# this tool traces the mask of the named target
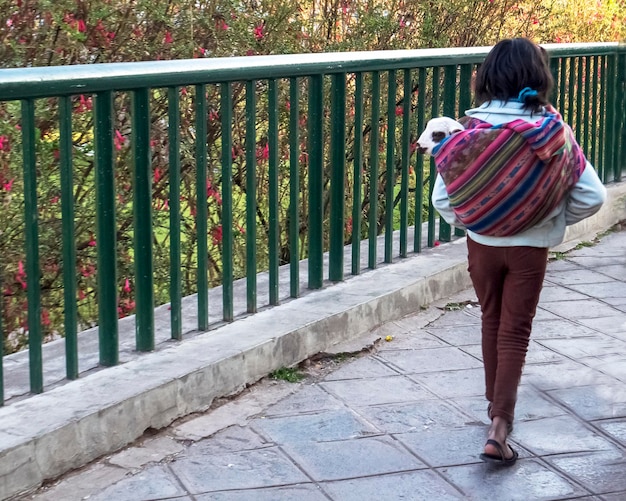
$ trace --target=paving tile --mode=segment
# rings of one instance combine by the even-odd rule
[[[449,501],[467,499],[463,495],[434,472],[427,470],[420,470],[415,472],[386,475],[325,483],[321,484],[323,489],[329,494],[334,501],[381,501],[381,499],[410,500],[426,500]]]
[[[545,347],[573,359],[608,354],[621,354],[622,358],[626,353],[626,342],[614,338],[603,334],[597,333],[591,336],[572,339],[562,339],[540,340],[536,342]]]
[[[461,465],[481,462],[479,455],[486,440],[487,426],[474,426],[459,428],[431,428],[411,433],[395,434],[395,438],[402,443],[430,466],[436,467]]]
[[[620,492],[616,492],[602,495],[601,501],[624,501],[626,498],[626,490],[624,490]]]
[[[308,414],[295,416],[260,419],[255,419],[251,424],[253,429],[279,444],[301,441],[307,442],[322,441],[334,441],[367,436],[379,433],[376,429],[356,416],[353,412],[346,410],[338,410],[334,411],[327,411],[316,414]]]
[[[531,421],[516,421],[512,438],[523,447],[537,455],[564,454],[578,452],[606,450],[614,449],[614,445],[601,435],[585,426],[572,416],[566,415],[539,419]]]
[[[582,319],[594,319],[609,316],[615,314],[615,309],[601,301],[594,299],[588,299],[584,300],[572,300],[543,303],[540,307],[559,316],[573,320]]]
[[[479,367],[482,365],[480,361],[455,347],[446,347],[412,351],[404,350],[405,351],[385,352],[380,358],[392,364],[407,373],[420,373],[472,368]]]
[[[209,438],[195,442],[185,449],[181,456],[191,458],[201,456],[210,456],[220,454],[272,447],[275,443],[266,441],[256,433],[249,426],[239,426],[235,425],[219,432]]]
[[[127,477],[102,491],[96,495],[88,497],[90,500],[97,501],[123,500],[126,501],[138,501],[168,499],[175,497],[179,499],[192,499],[184,496],[187,494],[179,484],[175,476],[170,470],[168,465],[159,465],[157,466],[149,467],[135,475]]]
[[[471,324],[480,324],[479,308],[475,311],[464,309],[457,311],[446,311],[445,315],[442,316],[429,325],[435,327],[464,326]]]
[[[400,433],[433,428],[450,428],[466,426],[472,419],[455,408],[448,403],[440,400],[426,400],[418,402],[395,404],[357,408],[356,411],[381,431],[388,434]]]
[[[320,383],[321,387],[341,400],[348,405],[376,405],[430,399],[434,398],[433,394],[414,381],[405,376],[393,376],[368,379],[331,381]]]
[[[563,316],[551,312],[545,309],[542,304],[539,304],[535,314],[534,321],[557,320]]]
[[[581,483],[590,491],[595,494],[611,493],[617,491],[626,491],[626,458],[622,452],[615,450],[567,456],[549,457],[545,459],[567,475]]]
[[[442,468],[437,470],[452,483],[465,493],[465,500],[487,500],[528,501],[551,500],[579,496],[587,493],[582,489],[535,460],[520,460],[510,468],[497,468],[483,463],[470,465]]]
[[[204,495],[198,495],[194,496],[196,501],[299,501],[326,501],[329,499],[322,493],[320,488],[313,484],[301,484],[299,485],[270,488],[265,488],[246,490],[239,490],[223,492],[215,492]]]
[[[371,356],[367,356],[356,360],[339,368],[323,378],[326,381],[349,379],[356,379],[364,377],[372,378],[382,376],[388,376],[397,375],[398,373],[384,364],[379,360]]]
[[[590,318],[582,318],[577,321],[599,332],[611,334],[619,334],[626,335],[626,313],[619,314],[616,312],[614,314],[604,317],[588,319]]]
[[[567,360],[555,363],[543,364],[527,364],[524,368],[521,381],[526,384],[530,384],[535,387],[542,390],[569,389],[575,387],[582,386],[606,384],[614,384],[618,382],[616,379],[603,373],[596,369],[575,361]]]
[[[170,464],[171,468],[190,494],[199,494],[230,489],[256,488],[308,482],[308,478],[277,448],[267,448],[265,449],[237,452],[206,457],[182,458]]]
[[[566,414],[566,410],[549,400],[534,388],[528,385],[521,384],[518,390],[518,398],[515,410],[515,418],[516,422],[534,420],[541,418],[554,417]]]
[[[626,298],[626,287],[624,287],[624,283],[620,281],[614,281],[610,282],[598,284],[571,285],[570,287],[576,291],[598,299],[615,298]]]
[[[289,415],[301,413],[316,412],[327,410],[340,409],[344,407],[343,403],[323,389],[318,383],[313,385],[304,385],[295,393],[288,396],[279,402],[270,407],[264,414],[266,416]]]
[[[601,429],[610,435],[616,440],[620,442],[626,448],[626,418],[616,420],[595,422],[594,425]]]
[[[455,346],[461,346],[481,343],[481,328],[480,324],[471,324],[473,325],[457,326],[451,329],[447,327],[438,328],[430,326],[426,330],[445,342]]]
[[[549,267],[546,273],[546,279],[553,283],[561,285],[594,284],[608,282],[612,281],[612,278],[606,276],[600,273],[585,269],[563,270],[559,270],[555,273]]]
[[[350,440],[318,443],[291,443],[284,446],[285,452],[312,478],[316,481],[322,481],[346,479],[384,474],[426,468],[425,464],[411,454],[398,442],[389,437],[370,437]]]
[[[585,294],[584,291],[577,292],[576,290],[571,290],[571,288],[566,288],[562,286],[547,284],[543,286],[540,297],[540,305],[549,302],[569,300],[580,300],[587,299],[593,294]]]
[[[600,270],[603,274],[607,275],[615,280],[626,281],[626,266],[622,261],[620,264],[608,265],[606,263],[602,264]]]
[[[531,339],[535,340],[548,339],[569,339],[589,336],[598,332],[592,329],[570,321],[562,319],[542,320],[534,319],[532,328]]]
[[[483,395],[485,391],[484,372],[483,368],[468,369],[433,373],[417,374],[410,377],[418,383],[442,398],[448,398],[470,396]]]
[[[391,341],[382,343],[377,347],[377,352],[379,353],[391,350],[408,349],[420,349],[444,347],[448,344],[429,333],[425,330],[416,330],[418,331],[407,333],[403,333],[396,335],[392,333],[390,334],[393,338]]]
[[[553,397],[561,402],[579,416],[586,420],[607,419],[626,416],[626,387],[620,383],[612,385],[603,385],[587,386],[554,390],[547,392]]]

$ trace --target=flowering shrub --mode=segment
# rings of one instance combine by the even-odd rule
[[[542,0],[453,0],[405,2],[338,0],[334,2],[247,0],[183,0],[175,2],[108,0],[93,2],[86,0],[1,0],[0,59],[5,67],[20,67],[248,55],[486,45],[506,36],[529,36],[540,42],[618,40],[624,37],[626,18],[623,0],[594,1],[570,0],[555,3]],[[0,281],[3,294],[2,325],[5,335],[5,353],[21,348],[28,333],[24,244],[23,191],[19,103],[0,103],[0,202],[4,216],[0,232]],[[37,139],[42,305],[41,323],[49,340],[63,333],[63,302],[60,201],[58,106],[56,99],[37,102]],[[96,295],[95,179],[94,174],[93,99],[88,95],[72,96],[77,296],[80,328],[92,326],[97,318]],[[209,210],[210,285],[218,285],[221,278],[220,250],[225,231],[232,231],[236,246],[235,273],[241,277],[245,268],[245,215],[243,211],[246,173],[244,87],[234,87],[233,169],[235,228],[227,230],[221,226],[220,161],[221,116],[217,107],[209,106],[207,128],[209,171],[206,192]],[[118,312],[120,317],[134,313],[133,228],[129,98],[123,94],[116,96],[115,134],[119,297]],[[169,178],[166,95],[154,90],[151,100],[153,119],[151,135],[155,262],[155,291],[157,304],[167,302],[169,222]],[[195,148],[192,137],[184,136],[181,146],[181,203],[184,261],[183,292],[194,293],[196,226]],[[257,118],[258,141],[255,149],[259,180],[266,178],[269,158],[267,112],[260,112]],[[180,89],[181,131],[194,129],[194,88]],[[279,140],[281,209],[288,201],[288,142]],[[290,105],[285,88],[280,88],[280,123],[287,122]],[[303,133],[300,161],[304,178],[308,160],[307,139]],[[283,263],[292,258],[285,235],[280,237],[280,255]],[[366,228],[353,228],[351,217],[346,220],[346,241]],[[207,87],[207,103],[219,103],[218,88]],[[305,99],[300,103],[302,125],[307,123]],[[267,221],[259,216],[259,232],[268,233]],[[266,193],[258,193],[259,208],[266,207]],[[259,255],[259,268],[267,265],[267,255]],[[394,113],[400,121],[404,110],[399,103]],[[412,189],[416,189],[414,167],[410,167]],[[370,180],[364,169],[365,194]],[[385,149],[383,133],[379,148]]]

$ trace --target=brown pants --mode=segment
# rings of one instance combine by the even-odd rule
[[[482,245],[473,241],[468,236],[469,271],[482,311],[482,346],[485,374],[487,400],[492,403],[491,417],[500,416],[509,422],[513,421],[518,387],[528,347],[532,323],[541,291],[547,263],[548,249],[531,247],[495,247]]]

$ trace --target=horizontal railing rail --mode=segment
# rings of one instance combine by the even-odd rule
[[[142,352],[155,349],[155,306],[169,304],[168,337],[179,340],[184,336],[182,298],[194,296],[196,331],[206,331],[218,324],[301,295],[304,287],[313,290],[452,239],[452,228],[438,218],[430,202],[435,167],[416,152],[415,140],[431,115],[459,116],[471,106],[471,80],[489,47],[269,56],[103,64],[0,70],[0,111],[6,119],[0,130],[0,186],[6,217],[1,225],[3,305],[0,325],[8,352],[28,347],[30,392],[37,393],[55,381],[44,381],[43,341],[64,337],[67,379],[75,379],[86,367],[79,367],[79,332],[98,326],[100,366],[119,363],[120,318],[134,316],[135,349]],[[626,166],[625,89],[626,51],[616,43],[546,45],[556,81],[554,101],[605,182],[619,181]],[[219,314],[209,307],[209,290],[221,289]],[[0,403],[17,395],[4,393],[4,364],[0,364]],[[260,292],[259,272],[268,277]]]

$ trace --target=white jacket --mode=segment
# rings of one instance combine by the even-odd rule
[[[605,201],[607,193],[605,188],[592,165],[588,161],[585,170],[567,198],[560,203],[547,217],[531,229],[512,236],[502,237],[486,236],[467,230],[468,236],[473,240],[484,245],[499,247],[517,246],[544,247],[552,247],[561,243],[564,237],[566,226],[574,224],[596,213]],[[537,115],[525,110],[522,103],[511,101],[494,101],[466,111],[466,115],[479,119],[494,125],[498,125],[520,119],[534,122],[538,119]],[[464,229],[463,225],[457,219],[450,205],[444,182],[440,175],[437,175],[432,196],[432,202],[435,208],[449,224]]]

